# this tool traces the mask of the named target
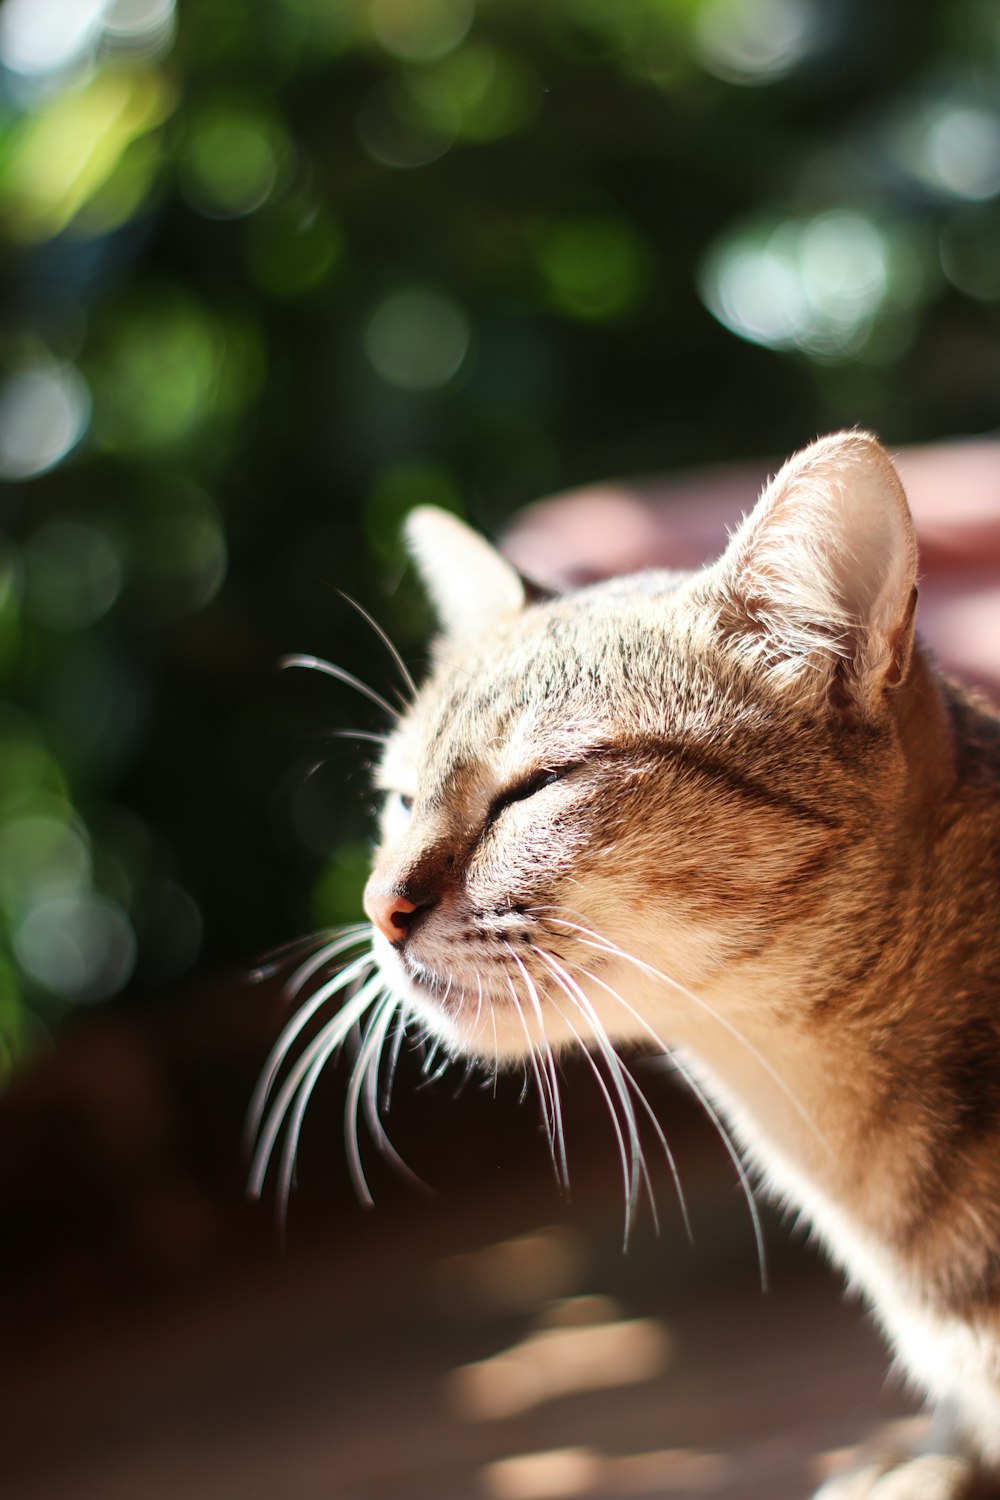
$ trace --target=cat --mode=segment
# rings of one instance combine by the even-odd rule
[[[353,1075],[351,1108],[374,1095],[379,1053],[400,1008],[453,1055],[528,1064],[536,1077],[556,1158],[562,1153],[554,1053],[583,1046],[606,1064],[632,1201],[641,1169],[628,1079],[616,1048],[631,1043],[669,1050],[712,1114],[722,1118],[773,1194],[801,1211],[874,1311],[902,1368],[939,1412],[933,1451],[859,1469],[824,1486],[822,1500],[956,1500],[1000,1470],[1000,718],[939,673],[915,634],[918,557],[908,504],[891,459],[873,435],[850,430],[817,441],[787,461],[717,562],[697,573],[643,572],[551,598],[534,596],[503,557],[456,518],[424,507],[409,517],[408,543],[441,624],[429,675],[388,736],[376,775],[383,802],[377,852],[364,896],[374,955],[354,960],[306,1009],[350,982],[361,988],[299,1058],[266,1122],[257,1185],[287,1114],[299,1117],[325,1059],[366,1008],[372,1016]],[[285,1036],[257,1097],[258,1119],[292,1037]]]

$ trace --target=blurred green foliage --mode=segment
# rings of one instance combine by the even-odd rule
[[[358,594],[411,653],[428,623],[399,553],[398,523],[414,502],[446,504],[490,527],[537,493],[585,479],[786,450],[836,423],[870,423],[896,442],[994,426],[1000,383],[1000,10],[983,0],[623,0],[408,0],[4,0],[0,7],[0,206],[5,246],[0,409],[0,1075],[8,1072],[63,1015],[120,994],[138,1005],[200,961],[250,964],[272,942],[355,914],[366,860],[365,746],[315,735],[318,726],[373,726],[368,710],[328,681],[274,672],[284,650],[327,653],[384,690],[392,666],[336,588]]]

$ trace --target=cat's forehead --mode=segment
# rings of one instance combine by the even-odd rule
[[[501,780],[534,765],[569,757],[608,742],[626,722],[634,725],[639,701],[647,695],[667,712],[670,681],[685,653],[676,649],[667,601],[681,575],[651,573],[588,588],[532,608],[484,638],[443,644],[435,667],[390,742],[383,764],[383,778],[391,785],[411,784],[418,773],[422,785],[447,786],[483,770]]]

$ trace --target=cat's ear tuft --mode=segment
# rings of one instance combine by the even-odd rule
[[[456,637],[479,633],[519,613],[528,601],[525,586],[516,570],[490,544],[451,513],[429,506],[420,506],[409,514],[405,528],[406,543],[446,636]]]
[[[750,666],[757,665],[807,695],[821,694],[844,722],[859,722],[875,707],[885,689],[899,685],[907,675],[913,642],[916,595],[917,549],[910,512],[899,477],[884,447],[870,434],[850,430],[821,439],[791,458],[770,484],[753,512],[736,532],[718,568],[722,583],[721,626]]]

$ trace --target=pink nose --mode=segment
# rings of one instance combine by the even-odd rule
[[[406,938],[412,914],[417,910],[416,904],[392,890],[388,893],[373,891],[370,886],[365,890],[364,903],[365,911],[378,931],[393,945],[401,945]]]

